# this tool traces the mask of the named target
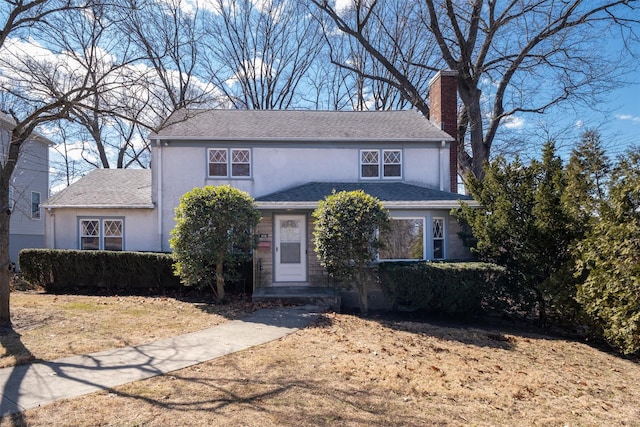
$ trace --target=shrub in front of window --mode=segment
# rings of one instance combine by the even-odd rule
[[[332,277],[341,280],[354,280],[357,286],[360,302],[361,312],[367,315],[368,307],[366,285],[366,270],[376,258],[379,245],[378,236],[380,230],[386,230],[389,223],[389,214],[380,201],[362,191],[356,191],[333,193],[320,202],[318,207],[313,214],[316,221],[314,233],[315,250],[321,263]]]
[[[386,297],[394,311],[416,311],[434,315],[457,316],[467,317],[486,311],[501,310],[503,306],[506,269],[491,263],[469,262],[384,262],[377,265],[379,281]]]
[[[253,231],[260,219],[260,215],[251,197],[246,193],[227,185],[196,188],[183,195],[175,212],[176,225],[171,232],[170,244],[175,262],[175,270],[185,285],[204,287],[210,287],[216,296],[218,302],[222,302],[225,296],[224,283],[233,276],[234,271],[224,267],[236,265],[238,261],[250,257],[256,241]]]

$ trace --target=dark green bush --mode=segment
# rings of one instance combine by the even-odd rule
[[[475,262],[387,262],[378,264],[378,273],[383,290],[394,311],[399,309],[420,311],[440,315],[471,315],[479,313],[486,309],[495,307],[496,303],[500,299],[505,277],[505,269],[494,264]]]
[[[90,251],[47,249],[25,249],[19,253],[19,264],[24,280],[32,284],[41,286],[48,292],[56,293],[67,292],[96,292],[137,294],[146,291],[160,292],[181,287],[180,280],[173,272],[173,259],[170,254],[160,253],[148,253],[120,251]]]

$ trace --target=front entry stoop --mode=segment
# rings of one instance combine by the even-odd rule
[[[263,287],[255,289],[252,296],[252,301],[257,302],[280,301],[286,304],[301,305],[309,305],[325,307],[330,311],[340,312],[341,300],[340,294],[336,289],[327,287],[293,286],[276,286],[274,287]]]

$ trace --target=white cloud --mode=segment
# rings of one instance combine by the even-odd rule
[[[341,13],[353,7],[353,0],[336,0],[334,8],[335,8],[336,12],[340,14]]]
[[[521,129],[523,128],[525,124],[525,120],[523,118],[515,116],[508,116],[510,117],[506,117],[503,121],[503,126],[507,129]]]
[[[615,116],[616,119],[621,120],[630,121],[636,123],[640,123],[640,117],[627,114],[620,114]]]

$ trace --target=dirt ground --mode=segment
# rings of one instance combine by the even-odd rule
[[[311,326],[279,340],[172,373],[71,400],[59,402],[0,420],[0,426],[139,426],[193,425],[198,426],[444,426],[471,425],[600,426],[605,425],[640,426],[640,365],[582,342],[546,335],[535,329],[500,325],[482,326],[476,323],[461,324],[413,321],[409,319],[327,313]],[[120,305],[115,303],[109,306],[110,316],[117,316]],[[203,310],[190,311],[184,305],[180,311],[186,317]],[[167,301],[168,308],[179,302]]]

